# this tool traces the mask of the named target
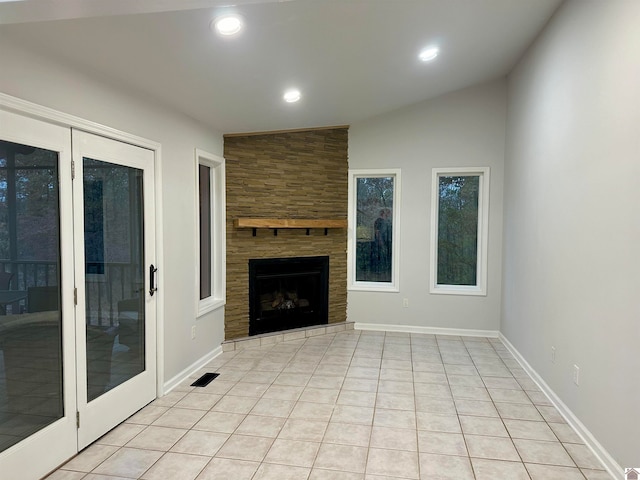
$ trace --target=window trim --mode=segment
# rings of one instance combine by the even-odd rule
[[[490,167],[457,167],[453,168],[432,168],[432,177],[431,220],[430,261],[430,294],[437,294],[481,296],[487,296],[488,245],[490,171]],[[478,217],[477,262],[476,285],[469,286],[437,284],[437,270],[438,260],[437,255],[438,233],[439,197],[439,177],[444,176],[479,176]]]
[[[349,171],[348,204],[348,213],[349,235],[347,254],[348,291],[393,292],[399,292],[400,264],[400,247],[399,236],[401,221],[400,201],[401,197],[401,169],[354,169]],[[392,282],[372,282],[356,281],[355,277],[356,247],[356,235],[357,219],[356,210],[357,192],[356,183],[358,178],[370,178],[373,177],[394,177],[393,210],[392,241]]]
[[[196,318],[223,307],[226,303],[226,194],[225,171],[225,159],[202,150],[196,148],[195,153],[195,252],[196,256],[195,269],[195,284]],[[210,221],[212,250],[211,255],[211,295],[200,300],[200,191],[199,172],[201,164],[210,168],[210,201],[211,223]]]

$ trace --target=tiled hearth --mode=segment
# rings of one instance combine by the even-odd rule
[[[276,332],[241,338],[224,342],[222,345],[223,352],[268,345],[278,344],[277,343],[303,339],[320,335],[333,334],[354,329],[354,322],[339,322],[339,323],[328,325],[314,326],[289,330],[281,332]]]

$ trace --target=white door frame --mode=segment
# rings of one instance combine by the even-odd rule
[[[156,300],[156,386],[157,396],[161,397],[164,393],[164,299],[163,238],[162,234],[163,228],[162,214],[163,210],[162,193],[162,165],[161,144],[143,137],[134,135],[94,122],[14,97],[0,92],[0,109],[35,119],[65,127],[74,128],[122,142],[152,150],[154,154],[155,220],[156,224],[156,233],[155,238],[156,248],[157,284],[158,288]],[[63,298],[73,294],[72,287],[67,291],[62,291]],[[57,467],[59,465],[52,465],[51,470]],[[61,169],[61,174],[68,174]],[[71,143],[67,148],[71,149]],[[26,444],[28,440],[21,442]],[[68,175],[72,175],[69,170]]]

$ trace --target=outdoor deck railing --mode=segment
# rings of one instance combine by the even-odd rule
[[[103,274],[86,274],[85,294],[87,306],[86,310],[88,322],[93,325],[112,326],[117,323],[118,309],[118,301],[138,297],[144,286],[140,274],[142,270],[139,266],[126,263],[105,263]],[[29,287],[57,286],[59,282],[58,267],[57,262],[33,261],[13,261],[0,259],[0,271],[10,272],[14,274],[9,289],[28,291]],[[14,314],[21,313],[28,310],[27,300],[23,299],[12,306],[5,312]]]

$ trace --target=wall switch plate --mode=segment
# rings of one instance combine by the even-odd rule
[[[573,369],[573,382],[577,385],[579,385],[579,376],[580,370],[579,366],[578,366],[574,364]]]
[[[196,325],[192,326],[191,332],[191,336],[192,340],[196,338],[196,326],[194,326]]]
[[[552,363],[555,363],[556,357],[556,349],[553,345],[551,348],[551,359]]]
[[[408,298],[404,298],[403,301],[403,306],[404,308],[408,308],[409,306],[409,300]]]

